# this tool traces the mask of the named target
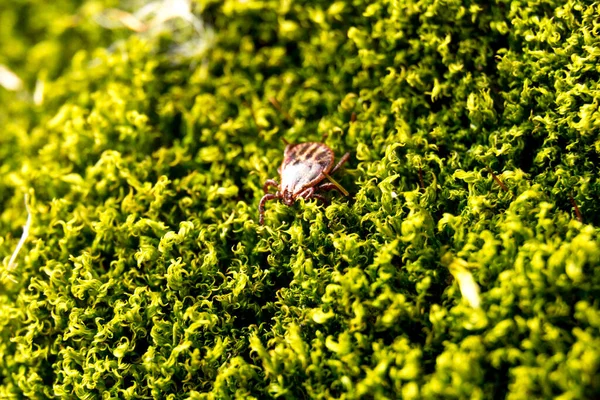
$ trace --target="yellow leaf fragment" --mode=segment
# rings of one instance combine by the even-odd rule
[[[472,308],[480,308],[480,290],[478,285],[475,281],[470,271],[466,268],[467,262],[461,259],[454,259],[448,268],[451,273],[458,282],[461,294],[467,301]]]
[[[333,317],[334,317],[334,314],[332,310],[326,313],[321,310],[317,310],[313,313],[312,318],[315,322],[319,324],[323,324],[328,320]]]

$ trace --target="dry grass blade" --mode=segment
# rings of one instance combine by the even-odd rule
[[[16,281],[11,274],[15,269],[17,265],[16,259],[29,235],[29,232],[32,220],[32,216],[31,211],[29,205],[29,195],[25,193],[25,205],[28,215],[25,225],[23,227],[23,232],[19,241],[7,265],[5,273],[2,274],[2,279],[6,278],[16,283]]]

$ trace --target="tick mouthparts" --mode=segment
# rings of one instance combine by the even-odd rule
[[[289,206],[293,205],[294,201],[295,201],[293,197],[291,196],[289,192],[285,192],[282,200],[285,205]]]

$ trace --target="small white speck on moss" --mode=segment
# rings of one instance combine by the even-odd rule
[[[0,64],[0,86],[1,86],[10,91],[17,91],[22,89],[23,85],[22,81],[17,75],[4,65]]]

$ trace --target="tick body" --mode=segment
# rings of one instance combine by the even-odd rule
[[[289,144],[285,148],[283,162],[278,170],[281,184],[272,179],[266,181],[263,188],[265,193],[259,204],[259,223],[264,225],[264,204],[270,200],[280,199],[285,205],[290,206],[300,197],[306,199],[315,198],[327,203],[327,199],[317,192],[323,192],[336,189],[345,195],[349,195],[347,191],[333,180],[329,175],[338,170],[349,159],[349,153],[345,154],[334,167],[334,153],[326,144],[316,142]],[[267,192],[270,186],[277,188],[277,192],[273,194]],[[328,177],[330,181],[322,182]]]

